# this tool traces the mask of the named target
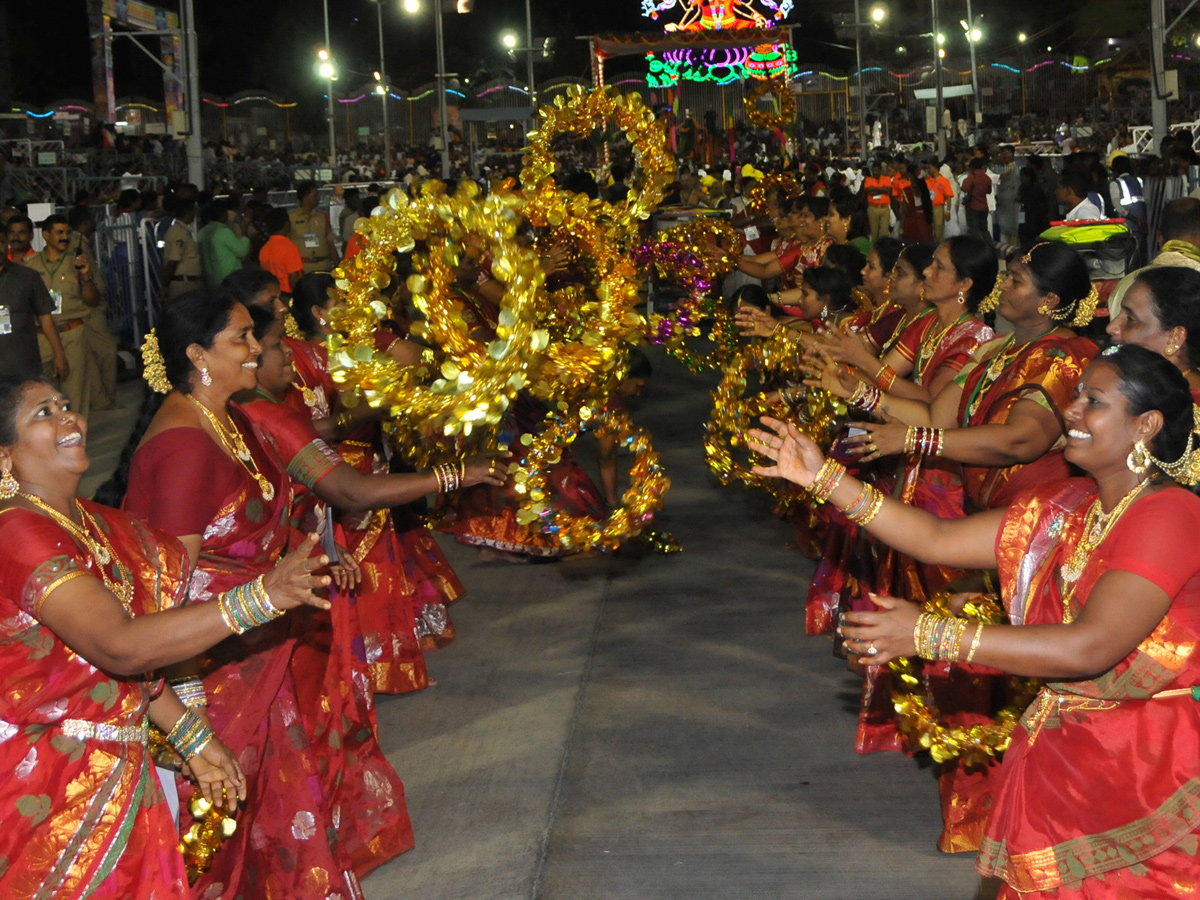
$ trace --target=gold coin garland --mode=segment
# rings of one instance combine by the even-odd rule
[[[522,435],[522,458],[508,467],[517,492],[525,500],[517,515],[518,523],[539,526],[544,533],[555,536],[563,548],[573,550],[614,549],[627,539],[638,535],[648,526],[661,506],[670,484],[647,433],[634,424],[626,411],[617,409],[597,410],[585,406],[572,415],[549,415],[541,433]],[[586,430],[615,437],[618,445],[634,454],[630,472],[630,487],[623,496],[622,503],[603,520],[588,516],[572,516],[553,506],[547,479],[550,468],[561,461],[562,453]]]
[[[962,725],[947,725],[939,721],[938,710],[930,705],[921,688],[921,660],[901,657],[889,663],[893,676],[892,697],[899,729],[919,747],[929,750],[933,759],[939,763],[958,758],[966,765],[989,765],[1008,748],[1017,723],[1040,689],[1042,683],[1036,679],[1010,677],[1012,702],[997,712],[990,724]],[[997,625],[1007,619],[1004,610],[992,595],[982,595],[965,605],[959,617],[989,625]],[[947,616],[953,615],[948,606],[950,592],[940,592],[922,606],[922,611]]]
[[[667,150],[665,126],[643,102],[639,94],[620,95],[610,86],[590,91],[580,85],[571,85],[564,94],[556,95],[553,104],[540,108],[538,128],[528,135],[528,153],[522,159],[521,182],[530,201],[531,212],[535,213],[545,200],[553,196],[553,177],[556,166],[554,143],[563,134],[579,139],[589,138],[596,130],[606,131],[611,124],[622,130],[632,146],[637,167],[626,200],[615,205],[599,200],[590,201],[587,206],[597,218],[603,218],[628,235],[636,234],[640,222],[648,218],[661,201],[675,177],[676,168],[674,158]],[[531,220],[537,225],[536,215],[531,214]]]
[[[809,389],[803,402],[793,409],[782,402],[768,403],[766,391],[747,396],[748,373],[752,369],[759,371],[764,381],[770,374],[794,370],[799,353],[798,337],[794,331],[782,329],[768,338],[746,346],[725,365],[721,382],[713,392],[713,409],[705,430],[704,449],[709,468],[722,484],[728,485],[735,481],[767,491],[778,511],[807,499],[806,492],[782,479],[765,478],[752,473],[752,466],[766,462],[765,458],[751,452],[745,464],[734,457],[734,450],[743,447],[747,430],[758,425],[758,417],[768,413],[777,418],[791,421],[823,447],[828,447],[846,410],[845,406],[826,392]]]
[[[756,81],[746,95],[744,100],[747,117],[751,124],[757,127],[773,130],[782,130],[795,122],[797,113],[796,100],[790,85],[785,79],[771,78]],[[777,112],[769,112],[759,107],[759,100],[769,94],[774,96],[777,102]]]
[[[477,185],[466,181],[451,198],[429,182],[415,201],[394,189],[371,217],[355,223],[365,236],[363,251],[334,271],[336,289],[346,300],[330,313],[338,334],[329,338],[331,378],[348,392],[357,392],[373,407],[388,406],[392,416],[407,420],[424,434],[469,435],[476,428],[493,428],[500,422],[514,395],[528,383],[530,370],[537,367],[550,339],[536,324],[536,294],[544,279],[535,251],[516,241],[520,204],[514,196],[497,194],[479,202]],[[425,385],[418,367],[401,367],[374,347],[373,334],[389,310],[377,294],[389,285],[394,267],[393,252],[413,250],[418,240],[425,242],[424,268],[408,280],[415,307],[425,316],[425,332],[441,353],[440,377]],[[496,340],[486,344],[471,337],[461,303],[452,296],[453,269],[472,241],[491,253],[493,274],[504,286]]]

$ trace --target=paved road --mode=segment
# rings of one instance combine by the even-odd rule
[[[828,639],[804,637],[802,606],[811,565],[787,545],[791,534],[752,494],[718,485],[704,469],[700,436],[714,379],[691,376],[675,363],[655,355],[656,373],[635,417],[651,427],[674,484],[661,522],[686,548],[678,556],[619,556],[530,566],[479,563],[466,548],[448,547],[470,594],[451,610],[460,638],[429,661],[438,685],[418,695],[380,699],[380,739],[406,784],[418,847],[372,874],[365,886],[369,900],[693,900],[697,898],[872,898],[895,900],[971,900],[982,889],[969,856],[943,856],[933,848],[939,825],[936,783],[928,768],[898,754],[854,755],[852,748],[859,683],[831,653]]]

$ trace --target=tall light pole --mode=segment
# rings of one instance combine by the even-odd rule
[[[450,178],[449,143],[449,137],[447,116],[446,87],[443,29],[443,18],[441,4],[441,0],[433,0],[432,4],[434,9],[435,19],[436,53],[441,145],[441,176],[443,180]]]
[[[205,188],[205,176],[202,155],[202,144],[201,123],[202,115],[199,85],[197,44],[193,0],[183,0],[181,7],[181,19],[184,35],[184,59],[185,63],[186,105],[188,116],[188,130],[185,143],[188,171],[188,181],[202,190]]]
[[[883,20],[886,14],[883,8],[877,6],[871,10],[871,23],[861,21],[859,0],[855,0],[854,11],[854,19],[856,62],[858,71],[858,84],[857,89],[859,101],[860,135],[860,159],[865,162],[868,154],[868,144],[866,117],[867,107],[863,76],[863,70],[861,48],[861,29],[869,25],[878,26]]]
[[[526,34],[527,82],[531,106],[534,110],[534,116],[536,116],[536,97],[534,80],[533,45],[533,36],[531,20],[531,0],[525,0]]]
[[[392,171],[392,164],[388,102],[389,87],[386,74],[382,16],[383,8],[383,0],[375,0],[377,6],[379,49],[379,66],[377,91],[381,97],[384,145],[385,173],[385,179],[390,178]]]
[[[327,76],[327,115],[329,146],[329,163],[331,167],[336,168],[336,145],[334,115],[333,82],[335,73],[330,52],[330,37],[328,0],[323,0],[325,48],[321,51],[322,67],[322,74]]]
[[[976,43],[982,39],[982,31],[980,27],[983,15],[972,19],[971,0],[967,0],[967,20],[959,20],[968,41],[971,69],[972,92],[975,123],[977,128],[982,124],[982,118],[981,101],[978,83],[976,59]]]
[[[938,155],[939,159],[944,159],[946,155],[946,139],[942,121],[944,100],[943,93],[942,68],[942,60],[943,50],[941,44],[944,39],[939,30],[938,0],[931,0],[932,14],[932,29],[934,52],[936,100],[935,119],[935,129],[937,137]]]

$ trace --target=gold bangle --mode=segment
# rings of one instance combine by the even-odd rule
[[[853,516],[846,516],[854,523],[861,527],[865,527],[870,524],[880,511],[884,502],[884,495],[877,489],[872,486],[868,486],[870,497],[865,509],[860,513]]]
[[[976,652],[979,646],[981,636],[984,626],[982,622],[978,623],[971,643],[968,652],[965,662],[971,663]]]

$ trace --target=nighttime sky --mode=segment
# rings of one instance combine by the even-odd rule
[[[313,72],[314,53],[322,42],[322,3],[318,0],[196,0],[203,91],[224,96],[246,88],[267,89],[287,99],[306,100],[320,97],[320,82]],[[52,44],[46,31],[46,5],[34,3],[9,4],[14,100],[40,105],[68,96],[90,97],[89,45],[84,0],[61,0],[53,6],[57,24]],[[606,31],[629,32],[654,27],[640,15],[640,0],[622,0],[585,3],[580,0],[533,0],[534,36],[554,35],[560,39],[555,61],[538,65],[537,78],[588,74],[586,47],[573,36]],[[447,68],[464,76],[484,77],[524,65],[511,62],[500,46],[499,34],[510,27],[524,33],[523,0],[475,0],[474,13],[445,16]],[[430,80],[435,67],[432,14],[427,0],[420,15],[405,15],[398,0],[385,0],[384,28],[389,74],[394,85],[407,89]],[[376,5],[368,0],[330,0],[332,44],[348,88],[370,78],[378,59]],[[838,64],[840,51],[826,43],[838,40],[819,19],[833,4],[799,2],[788,22],[801,25],[797,50],[809,61]],[[157,101],[161,96],[161,76],[153,64],[122,39],[115,46],[117,96],[140,94]],[[975,0],[975,11],[985,10],[996,31],[1036,30],[1069,7],[1065,0],[1054,0],[1016,13],[1010,4],[996,2],[994,14],[986,0]],[[894,11],[898,27],[908,13],[909,29],[916,31],[928,14],[928,0],[884,0]],[[965,13],[965,0],[941,0],[950,27]],[[1002,21],[999,17],[1042,15],[1043,21]],[[879,42],[890,46],[902,38],[882,35]],[[1088,8],[1122,0],[1092,0]],[[850,0],[837,4],[852,10]]]

